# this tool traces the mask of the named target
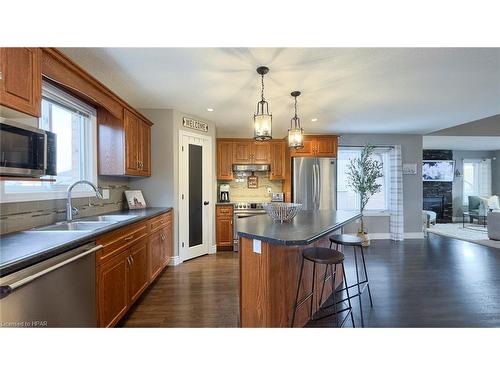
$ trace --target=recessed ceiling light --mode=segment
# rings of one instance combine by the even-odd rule
[[[316,122],[319,120],[316,118],[312,118],[311,120],[312,122]]]
[[[213,112],[215,110],[212,108],[207,108],[208,113],[209,112]]]

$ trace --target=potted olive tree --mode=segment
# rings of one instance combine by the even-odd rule
[[[347,169],[347,183],[353,190],[359,194],[360,198],[361,226],[358,230],[358,236],[363,239],[363,246],[369,246],[370,240],[366,229],[364,225],[363,212],[371,196],[381,191],[381,184],[377,183],[378,178],[383,177],[382,168],[382,163],[371,158],[375,147],[367,143],[363,149],[360,156],[350,160]]]

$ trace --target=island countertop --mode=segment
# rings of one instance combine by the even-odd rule
[[[347,224],[361,217],[360,211],[324,210],[316,210],[314,211],[301,211],[289,222],[281,223],[275,222],[267,215],[259,215],[247,218],[238,219],[238,235],[242,237],[257,239],[274,244],[288,246],[294,246],[309,245],[327,234],[341,228]]]

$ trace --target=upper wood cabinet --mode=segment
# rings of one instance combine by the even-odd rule
[[[150,125],[127,109],[124,109],[123,120],[121,120],[103,108],[99,108],[97,117],[99,133],[99,174],[104,175],[151,176],[151,130]]]
[[[270,142],[266,141],[262,142],[258,142],[251,140],[239,140],[237,141],[233,141],[233,164],[270,164]]]
[[[287,146],[285,140],[272,140],[270,143],[270,156],[271,168],[269,178],[271,180],[285,180],[285,172],[286,148]]]
[[[337,157],[337,148],[338,136],[334,135],[306,135],[304,138],[304,148],[296,150],[291,150],[290,155],[292,157]]]
[[[13,109],[36,117],[40,117],[41,107],[41,83],[42,79],[41,66],[41,50],[38,48],[0,48],[0,104]]]
[[[233,165],[233,142],[225,140],[217,140],[217,180],[232,180],[233,178],[232,163]]]
[[[272,180],[281,180],[285,179],[285,160],[286,144],[284,140],[256,141],[252,139],[217,139],[217,180],[233,180],[233,174],[232,168],[234,164],[261,164],[259,165],[270,164],[271,170],[268,177]]]

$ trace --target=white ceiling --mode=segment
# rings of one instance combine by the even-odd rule
[[[218,136],[251,136],[253,115],[260,93],[260,80],[255,70],[259,65],[267,65],[271,69],[265,80],[265,92],[273,117],[273,136],[283,137],[293,115],[291,91],[300,90],[298,113],[306,133],[427,133],[500,113],[500,48],[312,48],[79,48],[61,48],[64,52],[136,108],[172,108],[217,122]],[[206,112],[207,107],[215,108],[215,112]],[[311,122],[311,118],[318,118],[318,122]]]
[[[435,149],[458,150],[468,150],[489,151],[500,150],[500,136],[427,136],[423,136],[423,149]]]

